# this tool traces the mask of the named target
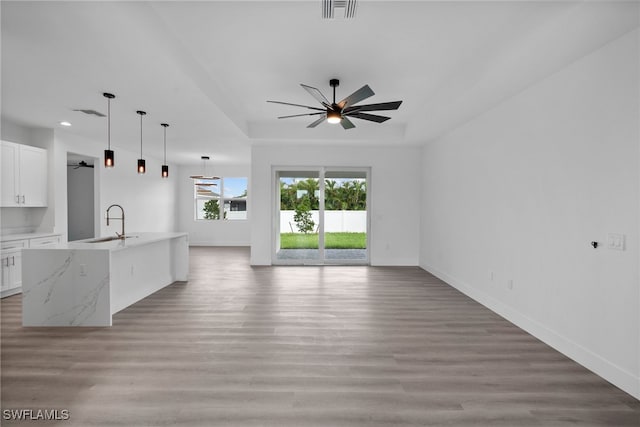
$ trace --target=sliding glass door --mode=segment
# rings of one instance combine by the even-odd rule
[[[281,171],[277,174],[278,184],[278,193],[277,197],[279,224],[276,242],[276,260],[284,264],[321,264],[319,222],[320,184],[320,171],[307,170],[309,171]]]
[[[326,170],[324,176],[324,255],[325,263],[348,264],[362,263],[367,261],[367,243],[368,237],[367,228],[367,171],[359,171]]]
[[[274,169],[275,193],[274,250],[272,256],[273,263],[286,265],[361,264],[368,264],[368,223],[368,170],[361,168],[320,168]]]

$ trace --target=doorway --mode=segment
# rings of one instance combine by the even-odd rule
[[[342,168],[318,167],[316,168],[274,169],[275,196],[274,246],[272,254],[272,263],[280,265],[365,265],[369,263],[369,242],[370,238],[369,223],[369,168]]]
[[[92,238],[96,237],[95,232],[95,188],[94,169],[97,159],[69,152],[67,155],[67,215],[68,221],[67,228],[68,232],[67,241],[72,241]]]

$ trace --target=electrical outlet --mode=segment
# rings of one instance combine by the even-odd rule
[[[617,250],[621,250],[621,251],[625,250],[625,234],[609,233],[607,239],[607,245],[608,249]]]
[[[513,288],[513,280],[511,279],[509,279],[507,283],[507,288],[510,290],[514,289]]]

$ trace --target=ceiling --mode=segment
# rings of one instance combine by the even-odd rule
[[[1,2],[2,60],[2,116],[24,125],[59,129],[106,144],[106,119],[72,111],[76,109],[92,109],[106,114],[105,91],[117,95],[112,102],[112,146],[137,151],[140,143],[140,109],[148,113],[143,120],[143,152],[162,158],[162,122],[170,123],[167,136],[169,162],[198,165],[202,154],[210,155],[214,164],[248,164],[251,144],[286,143],[296,144],[413,145],[426,143],[464,123],[597,48],[639,26],[639,2],[486,1],[359,1],[356,19],[322,20],[320,0],[288,1],[235,1],[67,2]],[[306,112],[294,107],[265,103],[274,100],[310,105],[317,102],[299,86],[300,82],[317,87],[330,99],[329,78],[340,78],[337,97],[341,99],[367,83],[377,94],[363,103],[404,100],[399,110],[387,113],[392,119],[382,124],[353,120],[357,127],[348,131],[325,123],[312,130],[305,127],[314,119],[306,117],[280,120],[276,116]],[[69,120],[73,126],[63,130],[57,123]]]

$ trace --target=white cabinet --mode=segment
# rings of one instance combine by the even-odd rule
[[[27,247],[29,242],[25,240],[21,240],[19,241],[13,241],[2,244],[2,249],[0,252],[0,262],[2,270],[2,280],[0,288],[0,295],[3,297],[15,294],[21,291],[22,279],[22,248]]]
[[[1,141],[1,183],[0,206],[5,207],[47,207],[47,151],[41,148]]]
[[[38,233],[34,235],[24,234],[19,237],[11,237],[17,240],[6,240],[10,238],[6,236],[0,245],[0,265],[2,269],[2,280],[0,288],[0,297],[6,297],[21,292],[22,280],[22,248],[46,248],[55,246],[61,242],[61,234]]]

